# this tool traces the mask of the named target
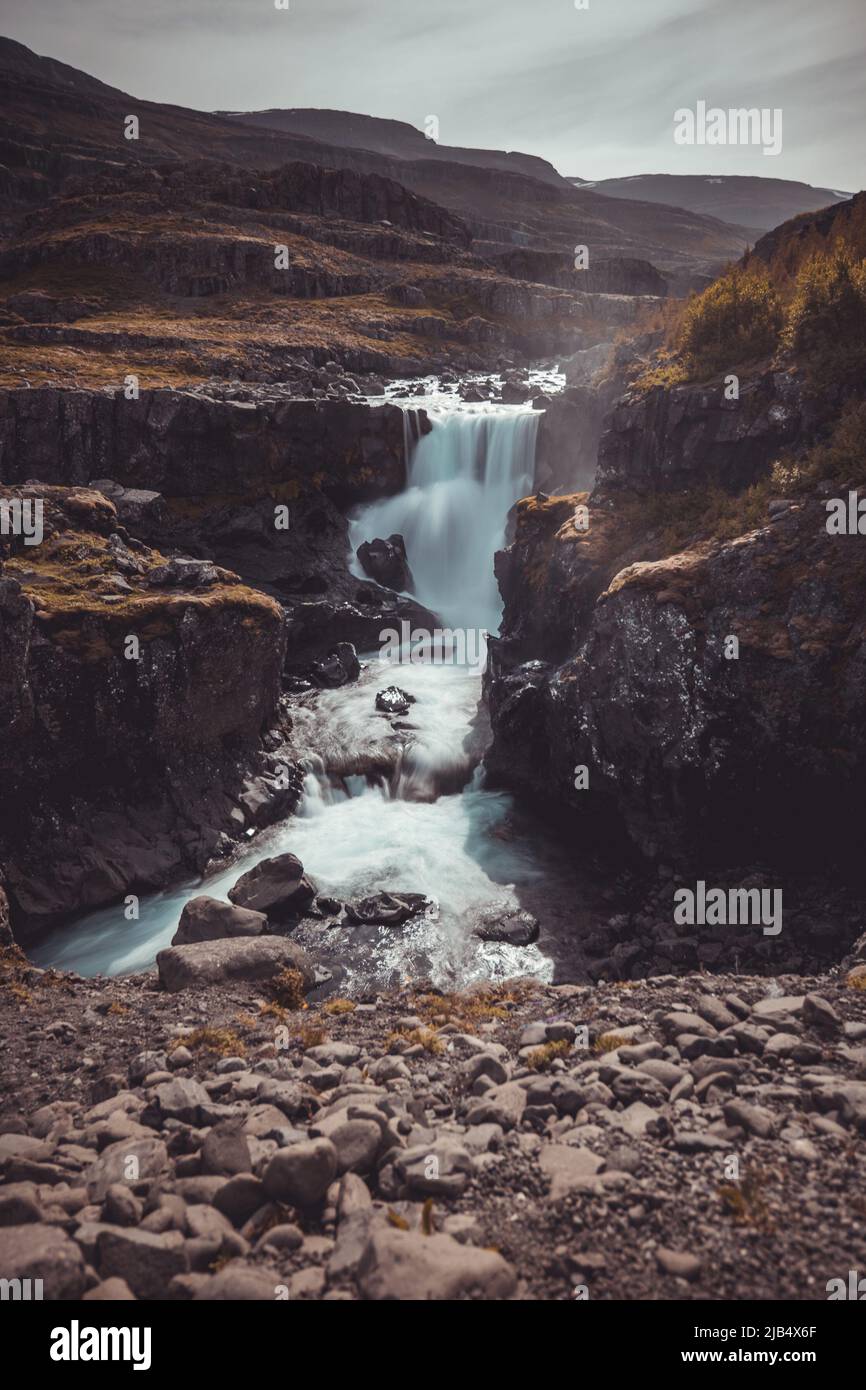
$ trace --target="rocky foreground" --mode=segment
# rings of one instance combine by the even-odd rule
[[[278,957],[263,963],[258,978],[208,985],[201,970],[162,989],[157,974],[93,981],[35,969],[12,947],[3,948],[0,1014],[5,1055],[0,1130],[0,1276],[43,1280],[45,1299],[367,1299],[826,1299],[827,1281],[866,1267],[863,1134],[866,1130],[866,941],[865,937],[841,968],[819,977],[663,976],[625,983],[550,987],[522,981],[449,996],[414,983],[395,993],[304,1004],[305,981]],[[277,940],[203,943],[249,956]]]

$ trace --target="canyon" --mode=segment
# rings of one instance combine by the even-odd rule
[[[727,222],[715,193],[689,185],[689,205],[584,185],[531,155],[435,146],[405,124],[331,111],[199,112],[137,100],[65,65],[0,39],[0,189],[0,1039],[9,1060],[0,1095],[0,1250],[18,1278],[46,1277],[50,1299],[575,1298],[575,1286],[612,1298],[625,1278],[637,1297],[802,1296],[812,1268],[787,1213],[799,1194],[820,1280],[866,1257],[845,1189],[866,1123],[862,826],[866,805],[866,561],[857,524],[835,533],[827,509],[866,488],[866,353],[853,331],[843,372],[779,329],[775,347],[707,367],[676,346],[682,318],[736,274],[788,296],[812,253],[866,255],[864,200],[777,182],[738,190]],[[744,1250],[743,1224],[772,1243],[772,1260]],[[722,1185],[719,1164],[734,1154],[745,1174]],[[135,111],[141,138],[126,142],[122,122]],[[574,246],[589,246],[588,270],[574,270]]]

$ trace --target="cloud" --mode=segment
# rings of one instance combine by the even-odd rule
[[[866,6],[859,0],[589,0],[589,10],[576,10],[572,0],[292,0],[289,12],[276,11],[271,0],[75,0],[67,24],[30,0],[4,0],[7,33],[41,52],[60,58],[138,96],[206,109],[258,109],[283,106],[337,107],[423,124],[426,114],[439,115],[443,143],[526,150],[550,158],[562,171],[595,178],[646,171],[759,173],[850,187],[863,186],[864,59],[866,55]],[[672,111],[702,98],[712,105],[782,107],[785,135],[783,154],[770,162],[755,148],[674,147],[672,139]]]

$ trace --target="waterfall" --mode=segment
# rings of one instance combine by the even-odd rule
[[[262,833],[243,855],[211,880],[142,898],[138,923],[128,923],[117,905],[90,914],[72,931],[65,927],[32,952],[38,963],[114,974],[148,967],[171,939],[184,904],[199,892],[223,898],[239,875],[266,855],[291,851],[300,857],[320,891],[345,901],[386,890],[424,893],[436,906],[400,930],[337,931],[297,928],[296,938],[354,988],[424,973],[445,987],[524,972],[550,978],[551,962],[534,947],[520,948],[475,938],[472,926],[491,909],[504,914],[521,906],[519,895],[545,877],[534,841],[510,833],[511,800],[507,793],[485,789],[478,769],[477,713],[482,675],[478,662],[392,666],[379,654],[366,661],[358,681],[299,700],[293,711],[292,756],[308,768],[300,813]],[[363,540],[402,533],[414,579],[414,596],[452,629],[497,631],[502,607],[492,565],[513,503],[532,488],[538,413],[526,407],[458,404],[435,397],[425,404],[433,429],[420,436],[415,408],[406,404],[407,486],[401,495],[365,507],[350,524],[352,555]],[[396,720],[376,710],[376,692],[395,681],[413,697],[409,714]]]
[[[413,577],[415,598],[443,618],[445,626],[497,631],[503,610],[493,568],[494,554],[503,546],[508,510],[532,488],[539,413],[529,407],[465,406],[458,408],[429,408],[432,430],[419,438],[407,424],[407,486],[403,493],[365,508],[351,522],[350,537],[353,553],[362,542],[398,533],[403,536]]]

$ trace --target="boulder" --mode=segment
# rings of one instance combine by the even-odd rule
[[[123,1279],[137,1298],[152,1299],[164,1297],[166,1286],[175,1275],[187,1272],[188,1258],[184,1240],[179,1232],[172,1231],[161,1234],[155,1234],[139,1229],[110,1228],[101,1231],[98,1238],[99,1272],[104,1281],[110,1278]]]
[[[158,953],[157,966],[162,987],[170,992],[230,983],[237,980],[268,980],[285,969],[293,969],[301,972],[305,992],[315,986],[315,972],[311,961],[303,950],[282,937],[263,936],[255,938],[238,938],[198,942],[183,946],[172,946]]]
[[[379,711],[389,715],[404,715],[408,713],[411,704],[415,703],[415,697],[396,686],[391,686],[377,692],[375,699],[375,708]]]
[[[426,1235],[380,1227],[371,1233],[360,1263],[358,1276],[359,1288],[365,1299],[379,1301],[408,1301],[453,1300],[466,1297],[487,1300],[507,1299],[515,1292],[516,1278],[513,1268],[497,1253],[462,1245],[446,1234]]]
[[[171,946],[182,946],[196,942],[239,937],[256,937],[267,931],[267,917],[262,913],[220,901],[207,895],[199,895],[188,902],[183,909],[177,930],[172,939]]]
[[[408,563],[404,539],[400,534],[393,534],[387,540],[379,539],[362,543],[356,551],[358,560],[365,573],[376,582],[387,588],[402,592],[411,589],[413,582],[411,572]]]
[[[360,664],[355,646],[350,642],[340,642],[329,652],[324,660],[314,662],[310,669],[310,675],[317,685],[327,688],[339,688],[356,680],[360,673]]]
[[[265,858],[241,876],[229,891],[228,897],[235,905],[266,914],[268,918],[281,921],[301,915],[316,895],[316,887],[304,874],[302,862],[292,853],[285,853],[271,858]]]
[[[387,892],[382,892],[363,899],[346,903],[346,918],[354,924],[401,925],[410,918],[419,914],[430,904],[430,900],[423,894],[411,893],[392,894]]]
[[[338,1151],[327,1137],[297,1143],[274,1154],[264,1174],[265,1193],[271,1200],[302,1208],[314,1206],[322,1200],[338,1172]]]
[[[473,933],[478,939],[516,946],[529,946],[539,937],[539,921],[528,912],[522,910],[504,911],[497,909],[489,909],[484,912]]]
[[[56,1226],[38,1223],[0,1228],[0,1272],[4,1281],[22,1281],[21,1297],[51,1301],[77,1300],[82,1296],[86,1283],[84,1259],[78,1245]],[[33,1281],[41,1281],[41,1292],[37,1291],[40,1286]],[[26,1281],[30,1281],[28,1294]]]

